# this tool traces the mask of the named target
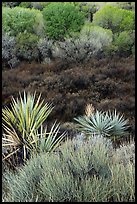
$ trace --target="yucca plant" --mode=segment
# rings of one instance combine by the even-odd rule
[[[110,110],[104,112],[96,110],[92,115],[88,116],[87,115],[78,117],[73,119],[77,122],[77,128],[82,131],[88,135],[97,134],[103,135],[109,137],[116,136],[117,138],[124,135],[129,126],[127,125],[128,121],[129,120],[125,120],[123,116],[116,112],[116,110],[115,110],[111,112]]]
[[[2,109],[2,119],[3,133],[2,144],[3,148],[8,150],[8,153],[3,153],[3,158],[4,160],[9,158],[12,156],[14,156],[20,152],[22,153],[22,156],[23,160],[27,158],[30,153],[33,152],[38,153],[42,147],[43,151],[49,151],[54,150],[56,146],[60,143],[63,138],[63,134],[58,137],[57,136],[59,132],[59,125],[55,123],[53,125],[49,133],[48,133],[46,128],[45,131],[42,125],[43,123],[47,118],[51,112],[53,108],[52,104],[47,103],[43,105],[44,101],[43,99],[41,102],[41,93],[36,101],[36,92],[33,94],[29,94],[31,93],[26,94],[24,90],[24,93],[23,98],[20,93],[20,97],[19,99],[18,97],[16,101],[12,96],[11,108],[6,107]]]
[[[37,152],[35,153],[45,152],[49,152],[53,151],[58,147],[65,137],[66,136],[66,132],[62,132],[64,133],[60,134],[60,124],[58,124],[55,122],[52,126],[50,130],[51,131],[47,131],[47,125],[46,128],[43,128],[42,124],[40,128],[40,134],[38,130],[37,130],[35,134],[37,135],[35,136],[39,138],[35,144],[35,149],[34,153]]]

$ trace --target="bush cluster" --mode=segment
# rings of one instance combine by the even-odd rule
[[[128,56],[132,54],[132,50],[135,43],[134,34],[134,32],[122,31],[124,32],[120,32],[118,35],[118,33],[114,35],[114,38],[113,45],[116,46],[117,54],[121,56],[126,56],[124,55]]]
[[[123,57],[132,56],[130,55],[134,56],[135,40],[135,32],[134,30],[132,31],[123,31],[119,33],[115,33],[113,36],[113,40],[110,46],[106,47],[105,47],[104,51],[104,55],[107,56],[115,56],[113,55]]]
[[[97,25],[98,25],[104,28],[111,29],[113,33],[115,33],[125,31],[131,31],[135,29],[135,12],[133,11],[128,10],[108,5],[105,6],[94,14],[93,21],[94,24]]]
[[[83,202],[81,201],[88,202],[130,202],[135,200],[135,167],[134,162],[128,161],[125,165],[121,162],[117,163],[116,158],[112,159],[115,152],[110,141],[100,136],[98,136],[90,139],[90,140],[83,142],[79,140],[68,141],[63,145],[54,153],[50,154],[41,154],[32,158],[26,164],[23,168],[19,169],[16,173],[6,172],[3,176],[5,180],[7,187],[3,193],[3,200],[15,202],[29,201],[38,202]]]
[[[56,57],[69,62],[80,62],[89,61],[92,57],[96,55],[99,57],[118,55],[125,56],[134,55],[135,40],[134,36],[135,18],[135,11],[119,8],[121,4],[115,4],[118,6],[111,5],[110,2],[102,5],[101,8],[97,9],[98,4],[90,3],[64,2],[57,2],[53,3],[47,2],[22,2],[17,6],[12,4],[14,2],[9,2],[12,6],[3,4],[2,13],[2,28],[4,32],[10,36],[14,36],[17,43],[15,50],[16,59],[21,60],[29,60],[29,62],[33,60],[39,61],[45,63],[50,63],[53,58]],[[93,21],[87,23],[85,20],[87,17],[89,21]],[[28,39],[28,46],[26,43]],[[53,47],[53,42],[55,46]]]
[[[15,36],[20,33],[24,33],[24,31],[34,34],[36,34],[40,32],[41,31],[38,31],[43,29],[41,23],[42,25],[42,14],[38,10],[26,8],[17,7],[13,8],[3,7],[2,10],[2,22],[3,30],[8,33],[12,36]]]
[[[68,2],[66,3],[65,3],[58,2],[50,4],[43,9],[43,15],[45,26],[45,31],[48,36],[53,39],[58,40],[63,40],[65,36],[72,34],[70,33],[74,32],[80,31],[81,28],[84,23],[85,17],[84,19],[84,14],[81,12],[80,12],[78,8],[72,4]]]
[[[77,63],[81,62],[88,61],[94,56],[98,54],[102,51],[103,51],[104,47],[106,47],[110,45],[112,41],[112,34],[111,30],[104,29],[98,26],[84,26],[80,33],[80,34],[72,36],[71,38],[65,38],[67,39],[63,42],[60,42],[56,43],[56,46],[54,50],[54,56],[61,58],[61,59],[69,62],[73,62]]]

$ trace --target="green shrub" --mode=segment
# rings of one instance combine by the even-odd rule
[[[135,40],[135,33],[134,31],[130,32],[131,31],[122,31],[124,32],[116,33],[113,35],[113,40],[111,44],[105,48],[104,52],[105,56],[112,56],[116,55],[124,57],[126,56],[126,57],[131,55],[134,56]]]
[[[93,21],[94,24],[97,25],[98,25],[104,28],[111,29],[114,33],[118,32],[127,31],[131,31],[135,29],[135,12],[127,10],[121,9],[120,8],[107,5],[105,6],[94,14]]]
[[[113,44],[108,45],[110,46],[105,47],[104,52],[104,56],[107,57],[111,57],[116,56],[118,49],[118,47]]]
[[[91,16],[92,18],[93,13],[95,13],[97,8],[95,4],[95,2],[90,3],[92,2],[70,2],[72,3],[79,8],[79,10],[83,12],[84,13],[86,18],[90,21],[92,21]]]
[[[63,42],[60,42],[56,43],[56,45],[54,49],[53,54],[56,57],[58,57],[65,61],[79,63],[88,61],[93,57],[97,55],[101,52],[103,51],[104,47],[109,46],[109,45],[112,41],[112,34],[111,30],[103,29],[102,27],[96,26],[91,26],[85,25],[82,29],[80,33],[80,34],[77,35],[70,38],[65,38],[67,39]]]
[[[117,50],[118,54],[122,56],[127,55],[131,55],[132,53],[132,48],[135,42],[134,41],[133,33],[125,31],[122,32],[114,35],[114,40],[113,42],[114,46],[117,46]]]
[[[101,44],[100,48],[101,47],[108,46],[112,41],[112,39],[113,35],[111,30],[107,29],[105,29],[99,26],[95,26],[91,23],[86,23],[82,28],[80,34],[80,35],[83,39],[85,35],[86,36],[90,39],[91,38],[93,38],[95,40],[96,44]]]
[[[126,202],[135,200],[135,166],[133,162],[128,161],[126,166],[113,160],[112,157],[115,152],[110,141],[104,137],[98,136],[79,144],[79,140],[66,141],[55,153],[47,154],[41,154],[32,158],[21,168],[17,172],[13,173],[8,172],[3,175],[6,188],[3,188],[3,195],[5,195],[5,201],[20,202],[26,201],[31,202],[29,201],[35,202],[36,200],[39,202],[74,202],[72,201],[81,202],[112,202],[121,201]]]
[[[67,3],[56,2],[50,4],[43,9],[43,16],[45,24],[45,31],[48,36],[53,39],[60,40],[64,39],[65,36],[70,34],[71,32],[75,32],[80,31],[81,27],[84,23],[84,15],[83,13],[79,11],[78,7],[77,7],[72,4],[67,2]]]
[[[27,33],[19,33],[16,37],[16,43],[17,41],[16,48],[16,53],[18,54],[16,54],[19,59],[28,60],[30,61],[38,59],[39,54],[38,50],[37,45],[39,38],[37,35],[29,33],[25,32]]]
[[[3,30],[8,33],[12,36],[15,36],[21,32],[21,33],[25,31],[29,33],[36,34],[37,34],[41,33],[43,28],[42,21],[42,14],[38,10],[26,8],[17,7],[13,8],[7,8],[3,7],[2,10],[2,22]]]

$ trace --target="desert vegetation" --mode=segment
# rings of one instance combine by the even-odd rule
[[[2,202],[135,202],[135,76],[135,2],[2,2]]]

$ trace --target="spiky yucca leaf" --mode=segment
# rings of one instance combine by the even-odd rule
[[[24,91],[24,98],[23,96],[22,98],[20,93],[20,98],[16,100],[13,98],[12,97],[11,108],[10,110],[7,106],[3,109],[2,110],[2,118],[6,125],[11,126],[11,120],[14,125],[16,122],[16,126],[20,132],[22,132],[24,137],[29,134],[32,134],[32,132],[40,127],[40,126],[46,119],[51,112],[53,108],[51,104],[47,103],[43,105],[44,101],[43,99],[40,103],[41,95],[41,93],[39,96],[36,102],[36,99],[35,101],[36,91],[32,96],[29,92],[27,95]]]
[[[38,140],[37,147],[36,146],[37,150],[35,151],[40,152],[50,152],[55,150],[60,144],[63,140],[66,135],[66,132],[62,132],[64,133],[60,134],[60,124],[58,124],[55,122],[52,126],[49,132],[47,131],[47,127],[44,129],[42,125],[41,128],[40,133],[36,132],[37,136],[41,139]]]
[[[111,137],[112,136],[121,136],[125,134],[128,127],[127,123],[128,121],[129,120],[125,120],[123,116],[116,112],[116,110],[112,112],[110,111],[103,112],[96,110],[93,114],[88,117],[89,116],[81,116],[77,118],[74,118],[75,121],[77,121],[77,128],[87,134],[98,134]]]
[[[5,159],[9,157],[18,151],[23,150],[24,159],[26,159],[27,152],[35,149],[39,139],[39,135],[37,135],[38,130],[43,123],[47,118],[51,112],[53,108],[51,103],[50,105],[49,103],[43,104],[44,100],[41,101],[41,93],[39,96],[37,100],[36,101],[35,95],[36,97],[36,92],[33,94],[29,94],[31,93],[26,94],[24,90],[24,93],[23,98],[20,93],[20,98],[16,98],[18,99],[16,100],[12,97],[11,108],[6,107],[2,109],[2,119],[3,133],[2,144],[4,148],[9,147],[10,152],[5,158],[4,156]],[[51,136],[51,131],[50,134]],[[13,150],[14,147],[14,152]]]
[[[110,121],[111,126],[113,126],[113,127],[110,134],[113,135],[117,136],[121,136],[125,134],[127,129],[128,129],[129,126],[126,124],[128,124],[128,120],[123,118],[125,117],[122,115],[119,114],[121,113],[117,113],[115,109],[112,113],[109,111]]]

